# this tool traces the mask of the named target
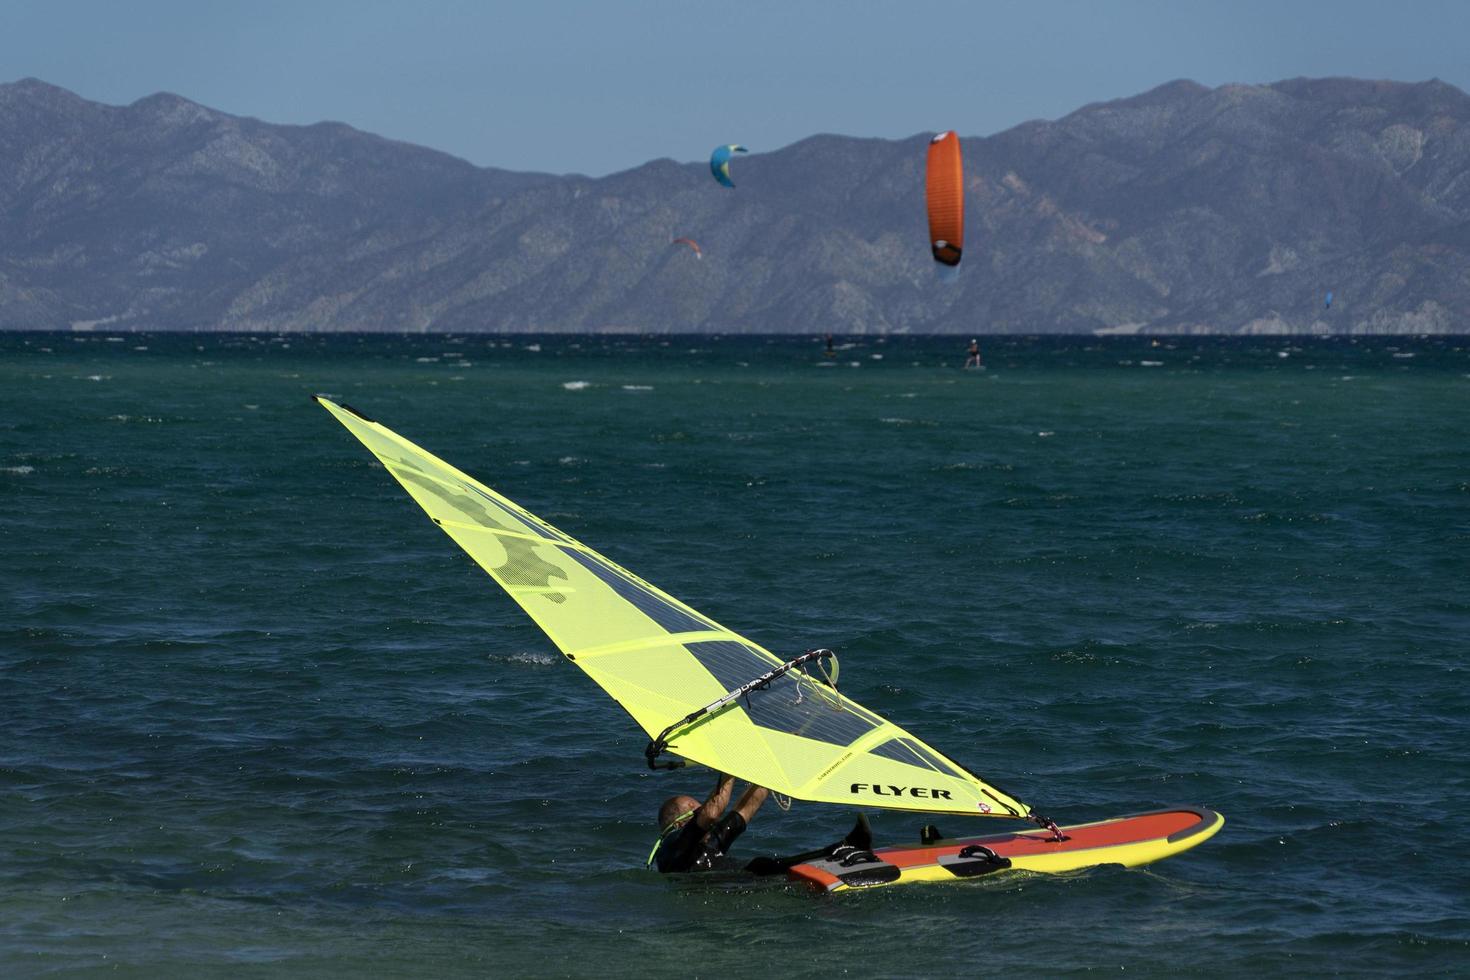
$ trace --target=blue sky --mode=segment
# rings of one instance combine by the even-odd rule
[[[99,101],[123,104],[157,91],[171,91],[223,111],[289,124],[331,120],[453,153],[480,165],[602,175],[658,157],[701,160],[716,143],[741,142],[759,152],[820,132],[889,137],[947,128],[982,136],[1036,117],[1054,118],[1092,101],[1128,96],[1181,76],[1212,85],[1330,74],[1415,81],[1436,77],[1470,90],[1470,2],[1379,2],[1291,0],[910,3],[647,0],[387,3],[368,0],[83,2],[79,0],[0,0],[0,82],[32,75]]]

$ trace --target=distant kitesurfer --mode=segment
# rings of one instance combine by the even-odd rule
[[[978,339],[972,339],[969,346],[967,359],[964,365],[965,368],[979,368],[983,367],[978,343]]]
[[[830,357],[835,357],[834,338],[830,332],[825,334],[825,346],[826,344],[825,356]]]

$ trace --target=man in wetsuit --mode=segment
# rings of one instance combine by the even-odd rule
[[[661,834],[656,853],[657,869],[664,873],[712,870],[726,853],[768,796],[768,789],[754,785],[748,786],[730,813],[724,812],[730,801],[734,784],[733,776],[718,774],[717,787],[703,804],[693,797],[683,795],[672,797],[661,806],[658,816]]]
[[[650,862],[661,872],[670,873],[712,870],[721,866],[721,861],[770,793],[767,789],[754,785],[748,786],[732,811],[724,813],[732,795],[734,777],[719,773],[715,790],[703,804],[691,796],[673,796],[662,805],[659,812],[660,838]],[[743,867],[745,871],[760,875],[778,874],[803,861],[860,851],[870,853],[872,844],[871,833],[866,817],[860,814],[852,831],[837,843],[810,852],[784,857],[757,857]]]

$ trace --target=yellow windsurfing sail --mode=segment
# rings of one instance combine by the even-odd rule
[[[449,464],[352,409],[319,396],[315,399],[358,438],[422,507],[544,630],[555,645],[632,715],[641,728],[674,754],[800,800],[921,811],[1023,817],[1031,813],[1026,805],[991,786],[902,729],[625,570]],[[780,674],[736,698],[726,696],[774,671]],[[689,715],[722,700],[723,704],[691,721]]]

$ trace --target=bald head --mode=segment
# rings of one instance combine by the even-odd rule
[[[661,829],[669,827],[676,820],[686,813],[699,808],[702,804],[694,798],[686,795],[679,795],[670,798],[663,803],[659,811],[658,821]]]

